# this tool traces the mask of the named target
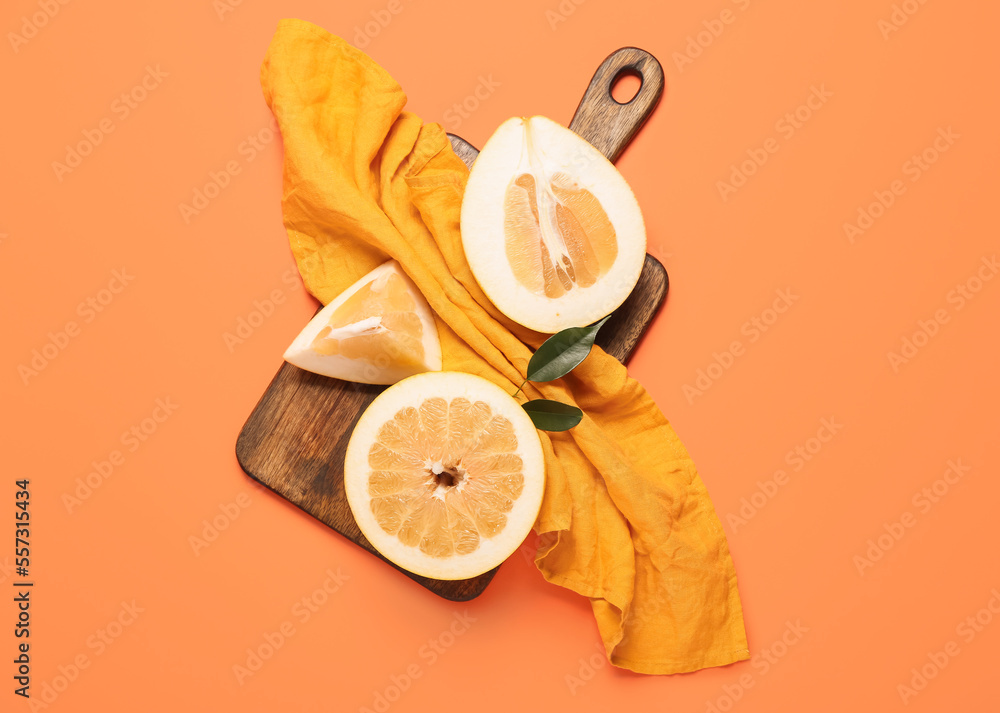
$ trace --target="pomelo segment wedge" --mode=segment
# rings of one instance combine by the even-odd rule
[[[504,122],[490,138],[474,163],[466,188],[461,211],[461,232],[466,258],[481,288],[501,312],[520,324],[544,333],[591,324],[613,311],[626,299],[638,280],[645,259],[646,233],[638,202],[622,175],[598,150],[575,133],[542,116],[514,118]]]
[[[391,384],[414,374],[441,369],[441,348],[432,312],[424,298],[396,261],[390,260],[364,276],[318,312],[285,352],[283,359],[300,368],[337,379],[372,384]]]
[[[386,559],[415,574],[443,580],[467,579],[488,571],[503,562],[523,541],[537,518],[544,488],[544,461],[538,433],[527,414],[513,397],[494,384],[478,376],[454,372],[432,372],[406,378],[377,396],[356,424],[345,455],[344,480],[347,499],[363,535]]]

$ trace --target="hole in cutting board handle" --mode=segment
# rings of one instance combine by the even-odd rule
[[[611,83],[610,92],[612,98],[618,105],[626,105],[633,101],[638,95],[642,88],[643,82],[643,77],[641,72],[637,69],[633,67],[624,67],[615,75]]]

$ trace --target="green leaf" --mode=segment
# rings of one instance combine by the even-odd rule
[[[577,425],[582,419],[583,413],[579,408],[556,401],[544,399],[535,399],[527,402],[522,405],[536,427],[541,430],[557,432],[567,430]]]
[[[534,382],[545,382],[557,379],[569,373],[589,355],[598,331],[611,315],[609,315],[601,320],[587,327],[577,327],[565,329],[548,338],[531,357],[526,375],[528,380]]]

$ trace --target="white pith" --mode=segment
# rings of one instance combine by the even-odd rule
[[[382,555],[402,568],[419,575],[446,580],[467,579],[490,570],[505,560],[524,541],[537,517],[544,488],[544,461],[538,434],[530,419],[518,403],[502,389],[481,377],[457,372],[422,373],[406,379],[377,396],[358,422],[348,444],[344,468],[344,483],[348,501],[360,529],[368,540]],[[518,454],[522,460],[523,490],[508,513],[505,529],[492,538],[483,537],[478,548],[469,554],[440,558],[425,554],[417,547],[403,544],[396,535],[387,533],[379,524],[371,510],[367,479],[371,470],[368,460],[369,452],[381,426],[394,417],[399,410],[407,406],[418,406],[423,400],[434,397],[450,400],[461,397],[488,403],[493,412],[510,419],[518,444]],[[432,473],[435,466],[446,467],[442,462],[427,462]],[[443,497],[443,486],[439,485],[434,497]],[[453,487],[463,488],[464,480]]]
[[[389,260],[355,282],[314,316],[284,353],[283,358],[290,363],[305,370],[342,380],[373,384],[391,384],[421,371],[436,371],[441,369],[441,348],[432,311],[424,298],[396,261]],[[367,284],[386,280],[392,272],[404,279],[414,299],[414,310],[422,325],[422,342],[424,350],[424,368],[397,367],[387,358],[374,364],[345,357],[339,354],[329,355],[319,354],[311,348],[318,333],[328,326],[331,315],[345,302]],[[332,330],[327,336],[333,339],[344,339],[366,333],[371,334],[387,331],[378,316],[374,316]]]
[[[466,257],[479,285],[499,310],[519,324],[549,334],[568,327],[589,325],[613,311],[623,302],[637,282],[645,259],[646,237],[641,211],[631,189],[616,168],[596,149],[573,132],[544,117],[512,118],[499,127],[476,159],[467,184],[461,211],[461,231]],[[591,192],[599,201],[615,230],[619,254],[609,271],[590,287],[575,286],[560,298],[550,298],[533,292],[518,281],[505,254],[505,195],[511,180],[525,172],[535,176],[540,227],[544,244],[554,258],[566,254],[564,242],[553,225],[555,200],[547,180],[560,171],[571,176],[580,187]]]

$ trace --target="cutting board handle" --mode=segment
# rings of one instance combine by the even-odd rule
[[[661,96],[664,88],[664,74],[660,64],[653,55],[636,47],[625,47],[614,52],[605,59],[596,71],[575,113],[569,128],[591,143],[611,161],[615,161],[653,111]],[[641,82],[639,90],[631,100],[621,104],[613,98],[611,91],[615,83],[623,75],[637,76]]]

